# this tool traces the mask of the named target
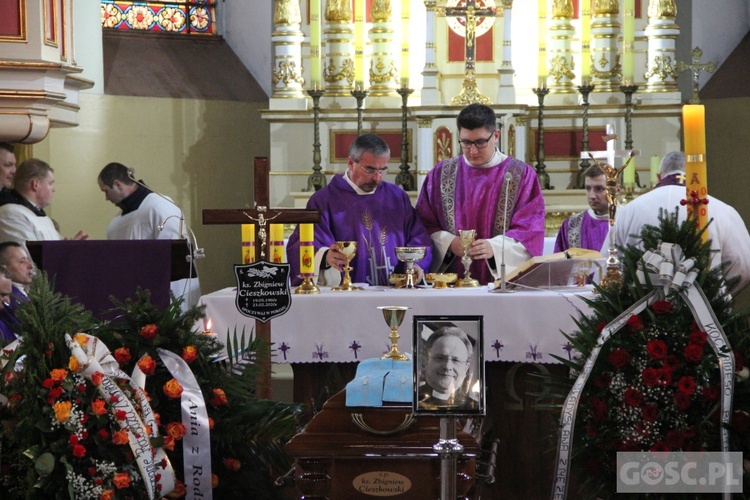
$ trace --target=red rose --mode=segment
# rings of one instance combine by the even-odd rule
[[[71,434],[69,438],[69,444],[72,446],[74,446],[78,444],[79,442],[78,436],[75,434]]]
[[[126,412],[122,410],[118,410],[116,411],[115,412],[115,416],[117,420],[122,421],[126,420],[127,416]]]
[[[655,368],[651,367],[647,367],[642,371],[641,376],[644,383],[648,388],[655,385],[659,382],[658,372]]]
[[[659,379],[659,385],[666,386],[670,385],[672,382],[672,378],[671,371],[665,369],[661,369],[656,371]]]
[[[704,349],[703,345],[695,343],[691,343],[686,346],[684,353],[685,358],[689,361],[698,363],[702,358]]]
[[[596,327],[598,333],[601,333],[603,329],[607,326],[607,322],[603,321],[601,321]]]
[[[73,455],[76,457],[81,458],[85,456],[87,451],[85,447],[79,444],[78,444],[73,447]]]
[[[631,332],[638,332],[644,329],[644,324],[641,318],[637,315],[633,315],[628,319],[626,323],[628,326]]]
[[[45,388],[52,388],[56,383],[52,378],[48,378],[44,380],[43,379],[42,386]]]
[[[640,391],[636,389],[631,387],[626,390],[624,394],[624,399],[626,404],[630,406],[640,406],[643,401],[643,396]]]
[[[99,437],[102,441],[104,441],[108,440],[110,436],[108,431],[105,429],[100,429],[97,433]]]
[[[53,399],[57,399],[58,398],[62,395],[63,391],[64,390],[60,387],[55,387],[49,390],[49,397]]]
[[[151,340],[157,336],[159,330],[156,324],[147,324],[140,329],[140,334],[143,338],[147,340]]]
[[[696,389],[696,384],[694,379],[690,376],[683,376],[678,382],[678,391],[690,395],[694,393]]]
[[[124,347],[119,348],[115,349],[114,354],[116,361],[121,365],[126,364],[131,361],[132,357],[130,352],[128,348]]]
[[[680,362],[676,355],[672,354],[666,356],[662,362],[663,368],[667,371],[672,372],[680,366]]]
[[[653,405],[647,404],[642,409],[642,416],[645,421],[651,422],[655,421],[658,416],[659,412],[657,407]]]
[[[621,368],[625,366],[629,363],[630,359],[630,355],[624,349],[620,348],[615,348],[609,355],[609,360],[615,368]]]
[[[648,356],[653,359],[663,359],[666,357],[668,350],[667,344],[661,340],[650,340],[647,345]]]
[[[670,447],[663,441],[659,440],[652,447],[650,451],[655,452],[666,452],[671,451]]]
[[[719,393],[719,389],[715,386],[706,386],[702,388],[701,395],[701,399],[706,402],[710,402],[714,401],[718,399]]]
[[[227,458],[224,460],[224,464],[227,469],[234,472],[238,471],[241,467],[241,462],[238,460],[231,458]]]
[[[595,421],[603,421],[607,419],[608,408],[605,402],[598,398],[593,397],[590,403],[592,418]]]
[[[681,448],[684,442],[684,438],[681,432],[676,430],[671,430],[667,432],[666,438],[666,442],[668,446],[672,449],[677,449]]]
[[[104,376],[102,372],[97,371],[92,375],[91,379],[94,386],[100,386],[103,380]]]
[[[706,332],[702,331],[695,331],[690,334],[689,343],[703,345],[707,343],[708,337]]]
[[[674,397],[676,407],[680,411],[685,411],[691,406],[692,402],[690,395],[682,391],[678,391]]]
[[[652,308],[653,312],[657,315],[663,315],[671,313],[673,310],[673,304],[669,301],[663,300],[659,300],[661,301],[656,301],[652,304]]]

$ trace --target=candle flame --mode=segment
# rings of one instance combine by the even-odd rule
[[[210,317],[207,317],[204,321],[204,326],[205,332],[203,333],[212,333],[211,329],[212,325],[212,321]]]

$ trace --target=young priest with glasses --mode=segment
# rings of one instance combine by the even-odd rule
[[[458,230],[476,229],[476,238],[467,252],[472,259],[471,276],[484,285],[499,277],[502,249],[507,273],[532,257],[543,254],[545,211],[541,187],[535,171],[528,165],[499,151],[497,147],[500,136],[495,113],[488,105],[472,104],[460,111],[457,120],[459,144],[463,154],[443,161],[430,171],[423,184],[417,204],[417,211],[434,242],[433,272],[464,272],[461,260],[463,253]]]

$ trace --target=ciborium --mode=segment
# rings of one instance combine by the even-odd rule
[[[392,359],[396,361],[408,361],[408,357],[398,350],[398,341],[400,337],[398,332],[398,328],[401,324],[409,307],[401,306],[381,306],[377,308],[383,312],[384,318],[390,329],[390,333],[389,338],[391,342],[391,350],[380,358],[383,359]]]
[[[337,241],[336,244],[346,259],[346,264],[344,267],[344,276],[342,282],[339,286],[330,288],[334,291],[350,291],[363,290],[363,288],[355,286],[351,283],[350,272],[352,268],[350,265],[351,260],[355,257],[357,249],[357,241]]]
[[[415,289],[414,276],[415,273],[414,264],[424,258],[426,254],[426,247],[396,247],[395,251],[399,261],[406,263],[406,282],[403,288],[411,289]]]
[[[460,288],[469,287],[478,287],[480,283],[476,280],[471,278],[470,273],[470,267],[472,260],[468,253],[469,248],[475,239],[476,231],[472,229],[468,230],[459,230],[459,234],[460,242],[463,248],[464,254],[461,260],[465,270],[463,278],[457,281],[455,286]]]
[[[457,278],[457,273],[429,273],[425,275],[425,280],[428,284],[432,283],[434,289],[448,289],[451,287],[449,285],[456,282]]]

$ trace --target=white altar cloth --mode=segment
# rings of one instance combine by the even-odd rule
[[[399,349],[403,352],[412,353],[413,315],[482,315],[484,319],[484,361],[557,363],[549,354],[570,358],[572,349],[560,332],[572,333],[575,329],[574,317],[578,317],[578,309],[588,313],[590,308],[580,299],[593,297],[592,287],[538,291],[521,291],[507,294],[489,293],[486,288],[437,290],[431,289],[410,290],[378,287],[372,287],[356,292],[335,292],[323,287],[320,295],[292,295],[292,305],[287,313],[271,321],[271,334],[274,347],[273,363],[355,362],[384,354],[390,349],[389,329],[378,306],[410,306],[400,329]],[[252,331],[255,320],[239,313],[235,305],[236,289],[226,288],[201,297],[200,303],[206,305],[206,314],[212,323],[212,329],[223,342],[228,332]]]

